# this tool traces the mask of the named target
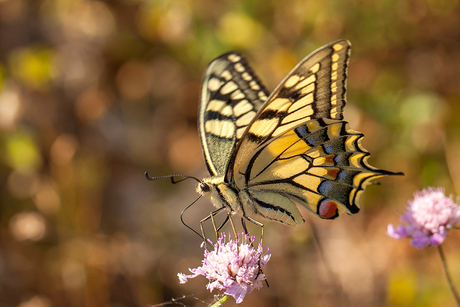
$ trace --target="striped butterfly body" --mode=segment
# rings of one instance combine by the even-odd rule
[[[199,113],[199,131],[207,167],[211,176],[197,183],[197,193],[209,195],[218,212],[225,207],[229,214],[238,214],[254,223],[259,217],[297,227],[305,222],[296,206],[302,205],[323,219],[334,219],[343,213],[352,214],[359,212],[358,200],[370,180],[387,175],[403,175],[372,167],[367,161],[369,154],[361,145],[363,134],[349,128],[348,123],[343,120],[343,109],[346,103],[346,82],[351,46],[348,40],[339,40],[318,49],[301,61],[271,94],[266,90],[242,56],[234,52],[225,54],[212,61],[208,67],[203,80]]]

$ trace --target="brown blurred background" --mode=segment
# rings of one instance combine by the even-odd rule
[[[242,306],[454,306],[435,248],[415,249],[406,241],[393,240],[385,235],[387,223],[396,223],[413,191],[429,185],[446,187],[447,194],[460,192],[460,3],[454,0],[340,1],[288,0],[284,1],[146,0],[91,1],[87,0],[0,0],[0,306],[40,307],[73,306],[148,306],[186,295],[193,296],[181,301],[188,305],[203,306],[213,298],[205,289],[206,280],[200,277],[180,286],[176,274],[198,266],[201,260],[200,238],[180,223],[179,213],[196,198],[193,181],[173,185],[166,179],[148,183],[142,174],[147,169],[151,175],[182,173],[199,177],[207,176],[196,128],[197,107],[201,78],[207,63],[220,54],[235,49],[245,54],[266,86],[272,90],[297,62],[319,46],[344,37],[353,43],[345,117],[353,128],[365,133],[364,145],[372,154],[371,165],[394,171],[403,171],[407,176],[381,179],[381,185],[369,186],[361,200],[362,212],[332,222],[316,219],[304,211],[305,218],[316,226],[324,253],[322,258],[308,223],[298,229],[267,222],[265,244],[271,248],[272,258],[265,270],[271,287],[249,294]],[[460,287],[459,234],[451,233],[444,246],[454,281]],[[199,220],[213,210],[207,199],[201,199],[183,218],[197,229]],[[333,284],[343,288],[344,296],[339,296]],[[235,306],[233,298],[225,304]]]

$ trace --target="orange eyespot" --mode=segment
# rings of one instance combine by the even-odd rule
[[[318,209],[318,213],[322,218],[327,219],[332,219],[338,216],[338,214],[337,210],[338,206],[336,202],[330,200],[326,200],[322,202],[321,202]]]

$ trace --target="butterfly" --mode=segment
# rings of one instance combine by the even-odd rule
[[[198,123],[201,142],[207,168],[211,176],[200,181],[196,189],[199,194],[210,196],[212,202],[218,209],[225,208],[230,214],[237,214],[249,220],[261,218],[294,226],[302,225],[304,221],[297,206],[302,205],[321,218],[334,219],[343,213],[354,214],[359,211],[358,201],[366,186],[373,179],[388,175],[403,175],[373,167],[367,161],[370,154],[361,144],[363,133],[350,129],[347,122],[343,120],[343,112],[346,102],[346,80],[352,44],[347,40],[338,40],[316,50],[306,57],[291,71],[270,95],[241,54],[232,52],[220,56],[209,64],[202,83]]]
[[[359,211],[358,201],[367,184],[373,179],[389,175],[404,175],[372,167],[367,161],[370,154],[361,144],[363,134],[350,128],[348,123],[343,120],[343,112],[346,102],[346,85],[351,46],[349,40],[339,40],[319,48],[306,57],[291,71],[270,95],[241,54],[234,52],[227,53],[213,60],[207,68],[202,83],[198,122],[200,137],[206,165],[211,176],[198,181],[196,189],[200,195],[208,195],[217,209],[201,222],[223,210],[227,211],[229,217],[236,214],[247,220],[263,227],[260,218],[293,226],[301,226],[304,222],[297,206],[301,205],[322,219],[334,219],[344,213],[353,215]]]

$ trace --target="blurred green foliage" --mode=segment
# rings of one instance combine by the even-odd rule
[[[460,3],[456,0],[425,0],[337,1],[289,0],[285,1],[139,0],[98,1],[82,0],[0,0],[0,187],[0,305],[28,307],[83,306],[145,306],[192,294],[208,302],[213,296],[204,292],[205,281],[198,279],[179,286],[176,274],[199,265],[201,257],[200,239],[181,224],[178,214],[197,197],[192,182],[172,186],[167,180],[147,182],[142,174],[147,169],[151,175],[183,173],[199,177],[206,175],[195,123],[201,78],[207,63],[222,53],[235,49],[246,55],[263,82],[272,90],[294,65],[313,50],[338,38],[348,38],[353,44],[348,86],[348,105],[344,115],[353,128],[365,133],[364,145],[372,154],[371,165],[407,174],[404,178],[381,179],[381,185],[368,187],[361,201],[361,213],[332,222],[315,220],[305,212],[305,217],[318,228],[325,258],[321,257],[307,225],[296,229],[267,222],[265,242],[274,255],[266,272],[271,287],[250,294],[243,304],[250,306],[306,306],[390,306],[453,306],[435,249],[415,250],[405,241],[395,241],[384,235],[387,223],[396,223],[413,191],[429,185],[446,187],[447,193],[460,193],[460,125]],[[458,233],[454,232],[445,244],[453,280],[460,286]],[[213,210],[208,200],[200,200],[183,218],[196,229],[199,220]],[[323,263],[327,262],[347,298],[338,296]],[[189,305],[206,305],[192,298],[183,301]]]

